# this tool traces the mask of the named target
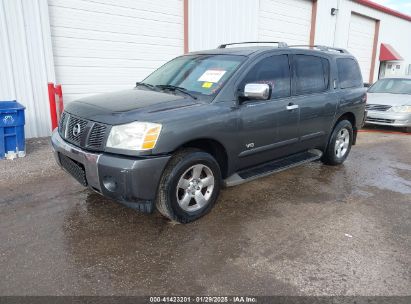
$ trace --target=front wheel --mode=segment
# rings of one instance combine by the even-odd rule
[[[185,149],[176,153],[170,161],[161,178],[157,197],[156,206],[160,213],[170,219],[183,223],[187,223],[195,220],[203,216],[209,212],[216,202],[220,190],[221,182],[221,174],[219,166],[215,159],[209,154],[200,150],[194,149]]]
[[[331,135],[327,148],[322,158],[323,162],[328,165],[339,165],[343,163],[347,157],[351,149],[353,138],[353,131],[352,124],[347,120],[342,120],[336,124]]]

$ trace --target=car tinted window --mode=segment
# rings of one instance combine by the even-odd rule
[[[337,61],[338,76],[341,89],[356,87],[362,87],[363,85],[362,79],[361,72],[357,63],[354,59],[348,58],[338,58]]]
[[[329,63],[327,59],[315,56],[307,55],[295,55],[294,58],[295,86],[296,86],[295,91],[296,95],[315,93],[324,91],[328,88],[329,76]]]
[[[241,90],[244,90],[244,86],[248,83],[262,83],[270,85],[272,91],[271,98],[278,98],[290,96],[291,81],[290,76],[289,63],[287,55],[275,55],[261,60],[248,72],[246,76],[243,80],[240,86]]]

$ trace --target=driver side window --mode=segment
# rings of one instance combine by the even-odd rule
[[[271,88],[271,99],[287,97],[290,96],[291,86],[290,69],[289,64],[288,55],[276,55],[269,57],[265,58],[255,64],[243,80],[240,85],[240,90],[244,91],[245,84],[251,83],[268,84]]]

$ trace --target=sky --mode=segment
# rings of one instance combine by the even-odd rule
[[[411,0],[372,0],[372,1],[385,6],[392,9],[406,14],[411,15]]]

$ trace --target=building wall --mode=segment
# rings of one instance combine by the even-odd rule
[[[214,48],[220,44],[229,42],[250,41],[284,41],[290,44],[309,44],[309,39],[311,27],[311,10],[313,1],[308,0],[189,0],[189,51],[194,51]],[[345,48],[358,57],[365,82],[371,82],[378,79],[379,61],[379,47],[381,43],[389,43],[405,58],[401,64],[404,75],[411,61],[411,22],[365,6],[350,0],[316,0],[316,30],[314,36],[314,44]],[[373,37],[375,30],[372,25],[379,21],[379,32],[375,57],[374,68],[371,68],[371,60],[373,49]],[[338,8],[337,15],[331,15],[331,8]]]
[[[350,19],[352,12],[380,21],[378,39],[373,77],[373,81],[378,80],[379,59],[379,49],[381,43],[387,43],[392,45],[404,59],[402,65],[404,68],[403,72],[405,73],[405,67],[411,64],[411,22],[389,14],[365,6],[350,0],[318,0],[317,23],[317,29],[315,39],[316,44],[332,45],[337,47],[348,48],[349,36]],[[332,7],[338,8],[339,10],[336,16],[331,16],[330,11]],[[363,75],[364,81],[370,81],[369,75]]]
[[[169,60],[183,53],[183,0],[152,1],[148,0],[95,0],[91,1],[77,0],[49,0],[50,23],[56,76],[56,81],[62,85],[65,103],[92,94],[97,94],[134,87],[136,81],[141,81],[151,72]]]
[[[47,4],[47,0],[33,0],[29,1],[17,0],[0,0],[0,101],[9,100],[17,100],[26,107],[26,125],[25,129],[26,137],[38,137],[50,134],[50,120],[48,103],[47,82],[54,81],[54,70]]]
[[[231,43],[249,41],[285,41],[290,44],[309,44],[311,26],[312,0],[188,0],[189,14],[188,18],[189,28],[189,51],[195,51],[214,48],[223,43]]]
[[[253,41],[257,40],[258,34],[258,1],[254,0],[209,0],[205,1],[191,0],[188,2],[189,12],[188,18],[189,26],[189,51],[195,51],[215,48],[219,45],[228,42]]]
[[[259,25],[258,41],[286,41],[289,45],[296,44],[309,44],[311,26],[312,0],[259,0],[258,26]]]

